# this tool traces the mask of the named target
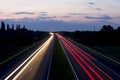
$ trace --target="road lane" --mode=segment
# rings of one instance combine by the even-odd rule
[[[47,41],[50,36],[47,36],[47,37],[36,43],[29,47],[26,47],[28,48],[23,50],[19,53],[21,54],[18,53],[19,55],[10,60],[8,61],[2,65],[0,65],[0,80],[2,80],[8,75],[16,68],[21,64],[23,63],[21,62],[23,62],[32,54],[46,41]]]
[[[95,64],[90,60],[91,57],[91,59],[92,59],[96,61],[96,59],[89,55],[90,58],[89,58],[88,59],[86,55],[85,55],[86,53],[81,49],[76,46],[72,43],[70,42],[69,44],[75,47],[72,47],[79,53],[83,55],[80,56],[82,56],[88,60],[90,64],[91,62],[92,65],[90,66],[94,65],[92,66],[95,67],[101,72],[105,75],[110,79],[112,80],[112,78],[108,75],[101,69]],[[83,59],[79,56],[81,55],[75,54],[81,59]],[[83,53],[84,53],[85,53],[84,55]],[[85,62],[85,64],[86,64],[86,63]],[[93,70],[92,69],[92,71],[93,71]],[[95,73],[96,73],[96,72],[95,71]]]
[[[4,79],[7,80],[12,80],[10,79],[17,80],[46,80],[46,79],[48,75],[48,70],[51,57],[53,46],[54,40],[53,42],[54,36],[53,32],[52,34],[51,32],[51,37],[40,47],[30,56],[18,67],[10,74]]]
[[[55,34],[59,37],[58,38],[62,44],[65,49],[70,60],[73,66],[74,70],[75,70],[77,75],[80,80],[90,80],[88,79],[93,80],[114,80],[112,79],[118,80],[119,78],[120,77],[110,71],[106,71],[106,67],[104,67],[101,65],[100,64],[102,64],[98,62],[97,59],[96,59],[81,49],[75,45],[71,42],[67,40],[67,39],[62,36],[58,34]],[[76,61],[79,65],[79,68],[78,65],[76,65]],[[104,68],[99,67],[102,66]],[[79,76],[82,75],[84,76]],[[83,68],[83,72],[82,70]],[[98,65],[99,63],[99,66]],[[114,77],[115,76],[117,77]],[[87,77],[89,78],[86,78]]]
[[[99,65],[103,65],[100,67],[105,66],[103,67],[107,66],[109,67],[106,67],[108,71],[110,71],[115,74],[119,76],[120,78],[120,65],[117,61],[116,63],[114,59],[113,61],[110,57],[108,59],[107,57],[109,56],[101,55],[103,54],[90,48],[84,45],[78,43],[72,40],[69,40],[78,46],[83,50],[93,56],[95,57],[93,58],[96,58],[98,63],[103,63]]]

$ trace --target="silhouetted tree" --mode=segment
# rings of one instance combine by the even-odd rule
[[[7,26],[7,31],[10,31],[10,27],[8,23]]]
[[[22,32],[28,31],[26,27],[25,28],[25,24],[21,30],[24,31]]]
[[[16,30],[20,30],[20,24],[18,25],[17,23],[16,28]]]
[[[1,22],[1,31],[5,31],[5,23],[3,22]]]
[[[26,29],[25,25],[24,24],[23,29]]]
[[[12,24],[12,31],[14,31],[14,24]]]
[[[117,31],[120,32],[120,27],[119,28],[118,26]]]
[[[81,37],[81,32],[80,31],[76,31],[74,32],[74,36],[73,37],[76,38],[77,40]],[[77,39],[77,38],[79,38]]]
[[[113,27],[110,25],[104,25],[101,30],[102,31],[114,31]]]

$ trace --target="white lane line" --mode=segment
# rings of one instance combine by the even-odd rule
[[[52,62],[52,58],[53,56],[52,55],[54,54],[49,55],[51,56],[50,59],[49,68],[48,69],[47,80],[49,80],[50,75],[50,71]],[[55,42],[54,44],[53,42],[53,48],[54,46]],[[54,50],[50,51],[53,52],[53,51]],[[54,35],[54,34],[53,33],[53,35]]]
[[[31,67],[29,70],[29,72],[31,72],[33,68]]]
[[[68,57],[66,52],[65,49],[64,49],[62,44],[60,40],[59,41],[59,42],[64,52],[68,62],[70,66],[71,67],[74,74],[77,80],[79,80],[79,79],[75,71],[71,62],[70,63],[69,57]]]
[[[90,50],[97,53],[97,54],[106,58],[109,60],[110,60],[119,65],[120,65],[120,62],[117,61],[104,55],[99,53],[99,52],[96,51],[88,47],[78,43],[72,40],[74,42],[80,46],[82,46],[88,49],[89,50]]]
[[[52,61],[52,55],[54,54],[49,55],[51,56],[50,59],[49,68],[48,69],[47,80],[49,80],[51,67]],[[53,50],[52,51],[53,53]]]
[[[96,51],[95,50],[96,53],[112,61],[119,65],[120,65],[120,63],[117,61],[104,55],[99,53]]]
[[[97,60],[98,64],[99,63],[106,68],[116,75],[120,78],[120,75],[115,72],[111,69],[102,63]]]
[[[88,47],[78,43],[74,41],[72,42],[75,42],[77,44],[81,46],[81,45],[88,49],[93,51],[94,52],[95,52],[100,55],[107,58],[107,59],[111,60],[116,63],[120,65],[120,63],[119,62],[108,57],[101,54],[96,51],[91,49],[91,48]],[[102,65],[112,72],[113,73],[119,77],[120,77],[120,75],[115,72],[111,69],[102,63],[97,60],[95,61],[97,61]]]
[[[32,56],[33,58],[33,54],[34,55],[47,43],[52,37],[52,36],[45,42],[43,43],[45,44],[43,44],[31,55],[20,65],[10,74],[4,79],[7,80],[16,72],[18,71],[16,70],[19,70]]]

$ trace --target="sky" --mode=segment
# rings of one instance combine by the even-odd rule
[[[5,21],[6,23],[13,24],[11,23],[17,24],[26,25],[28,29],[47,31],[66,31],[85,30],[98,30],[104,25],[110,24],[111,25],[115,28],[116,28],[119,26],[120,26],[120,5],[119,6],[120,0],[0,0],[0,21]]]

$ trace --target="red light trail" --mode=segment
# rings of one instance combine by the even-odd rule
[[[96,77],[100,80],[104,80],[104,78],[97,72],[98,71],[102,73],[103,75],[104,73],[104,77],[105,76],[110,80],[114,80],[100,68],[93,62],[92,61],[92,60],[96,61],[96,59],[81,49],[71,42],[62,36],[58,34],[56,34],[58,38],[69,52],[80,66],[85,72],[88,76],[90,79],[91,80],[95,80],[94,76],[91,74],[90,73],[89,71],[90,70],[94,73],[95,76],[96,74]],[[94,66],[97,70],[97,71],[93,68],[92,66]],[[89,70],[87,70],[88,67],[89,69]]]

